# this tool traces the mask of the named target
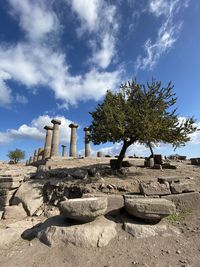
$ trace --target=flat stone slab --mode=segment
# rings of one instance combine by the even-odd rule
[[[18,188],[20,185],[21,184],[20,181],[3,181],[5,182],[0,182],[0,189],[11,189]]]
[[[171,184],[173,182],[179,182],[186,179],[187,180],[191,179],[189,178],[191,177],[179,176],[166,176],[164,177],[158,177],[157,180],[159,183],[163,183],[167,182]]]
[[[157,221],[171,214],[175,213],[176,209],[174,204],[170,201],[162,201],[165,199],[155,198],[128,198],[126,199],[125,200],[125,208],[126,210],[129,214],[139,218],[142,219],[150,221]]]
[[[117,236],[116,225],[113,221],[108,220],[102,216],[92,222],[84,224],[79,225],[65,226],[50,226],[43,230],[38,232],[38,237],[40,241],[51,247],[55,247],[57,245],[61,243],[72,244],[76,246],[85,248],[90,247],[103,247],[107,245],[111,240]]]
[[[168,182],[163,183],[155,182],[141,182],[139,188],[140,186],[140,192],[145,195],[166,195],[171,194],[170,187]]]
[[[92,198],[82,198],[72,199],[66,200],[60,203],[60,210],[61,214],[67,218],[74,219],[78,221],[84,222],[88,222],[93,220],[97,217],[101,215],[104,215],[107,209],[107,198],[105,197],[94,197]]]
[[[140,238],[148,238],[150,237],[159,235],[160,236],[168,236],[176,234],[180,234],[180,231],[174,227],[168,227],[167,225],[163,224],[157,224],[153,225],[147,224],[140,224],[133,222],[125,222],[123,226],[124,230],[130,234],[135,238],[139,239]]]
[[[184,181],[176,182],[172,182],[170,186],[171,191],[173,194],[177,194],[191,192],[195,192],[196,190],[196,185],[193,181],[187,180],[182,180]]]
[[[193,192],[189,193],[175,194],[164,196],[162,196],[162,199],[170,200],[171,201],[175,204],[177,209],[179,210],[196,209],[200,208],[200,193],[198,192]]]

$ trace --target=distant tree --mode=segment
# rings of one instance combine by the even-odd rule
[[[9,150],[7,155],[9,159],[14,161],[15,164],[19,162],[21,160],[25,158],[25,152],[21,150],[16,148],[15,150],[10,151]]]
[[[134,79],[134,81],[123,83],[118,92],[107,91],[104,101],[98,105],[95,111],[90,113],[92,116],[92,122],[90,128],[91,134],[90,139],[96,144],[108,142],[124,142],[115,168],[120,170],[122,161],[128,147],[136,142],[143,144],[149,147],[152,155],[153,155],[153,147],[160,142],[172,144],[174,148],[184,145],[188,141],[190,140],[189,134],[190,134],[197,130],[194,118],[189,118],[184,121],[180,121],[175,107],[173,108],[177,100],[173,91],[173,85],[168,83],[167,87],[162,87],[160,82],[154,80],[150,83],[144,84],[138,84]]]

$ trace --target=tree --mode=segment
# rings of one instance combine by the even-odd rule
[[[154,80],[150,83],[144,84],[138,84],[135,79],[134,81],[123,83],[118,92],[107,91],[104,101],[98,105],[95,111],[90,113],[92,116],[92,122],[90,128],[91,133],[90,138],[95,144],[98,144],[108,142],[122,142],[123,144],[116,166],[116,169],[120,169],[123,158],[128,147],[136,142],[147,145],[150,149],[153,156],[153,146],[157,145],[160,142],[172,144],[174,148],[184,145],[190,139],[189,135],[198,129],[195,126],[195,121],[193,117],[180,121],[175,106],[177,99],[175,93],[172,92],[174,87],[170,82],[166,87],[162,87],[161,83]]]
[[[9,150],[7,155],[9,159],[14,161],[15,164],[19,162],[21,160],[25,158],[25,152],[21,150],[16,148],[15,150],[10,151]]]

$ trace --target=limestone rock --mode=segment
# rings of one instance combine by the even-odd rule
[[[70,243],[76,246],[81,247],[102,247],[107,245],[117,234],[116,229],[115,230],[116,224],[112,221],[108,220],[103,217],[98,217],[95,221],[88,223],[79,225],[65,226],[50,226],[38,233],[38,238],[39,236],[40,241],[51,247],[55,246],[61,242],[63,242],[67,244]]]
[[[194,182],[193,181],[189,181],[185,180],[184,181],[178,182],[172,182],[170,186],[171,190],[171,191],[173,194],[177,194],[191,192],[195,192],[196,190],[196,186]]]
[[[19,219],[19,220],[23,219],[28,216],[27,215],[22,205],[22,204],[17,205],[19,206],[7,206],[5,209],[3,217],[5,219],[17,219],[15,220]]]
[[[106,212],[107,208],[107,198],[103,197],[96,197],[92,198],[82,198],[72,199],[66,200],[60,203],[60,211],[62,215],[68,218],[69,218],[84,222],[88,222],[93,220],[97,217],[104,214]]]
[[[124,199],[122,195],[110,194],[97,193],[93,194],[87,193],[88,194],[83,194],[82,198],[99,197],[106,197],[107,199],[107,208],[106,213],[109,213],[111,215],[116,215],[124,206]]]
[[[134,199],[129,198],[125,199],[125,208],[128,213],[136,217],[147,220],[152,221],[157,221],[171,214],[175,213],[176,209],[174,204],[170,201],[162,201],[165,199],[155,198],[136,198]]]
[[[0,180],[0,189],[11,189],[18,188],[20,185],[21,184],[20,181],[3,181],[1,182]]]
[[[146,182],[141,182],[140,185],[140,190],[142,194],[147,195],[166,195],[171,194],[170,188],[168,183],[166,182],[162,184],[158,182],[152,182],[144,183]]]
[[[173,182],[179,182],[186,179],[190,179],[189,177],[179,176],[165,176],[163,177],[158,177],[157,179],[159,183],[163,183],[168,182],[170,184]]]
[[[84,169],[78,169],[74,171],[70,174],[76,179],[83,179],[87,178],[88,174],[88,171]]]
[[[22,184],[20,188],[17,191],[12,201],[12,205],[17,205],[20,203],[22,203],[24,208],[26,211],[28,216],[32,216],[36,211],[43,203],[43,187],[45,182],[42,180],[40,181],[35,180],[31,181],[28,181]]]

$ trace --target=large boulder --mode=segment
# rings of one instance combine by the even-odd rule
[[[31,180],[33,181],[28,181],[24,183],[20,186],[11,202],[13,206],[14,205],[19,205],[17,204],[22,203],[24,208],[26,211],[28,216],[32,216],[36,211],[43,203],[43,192],[44,180]]]
[[[150,221],[158,221],[167,216],[171,214],[175,213],[176,209],[174,204],[170,201],[167,201],[163,199],[157,198],[126,198],[125,201],[125,208],[126,210],[129,214],[139,218],[142,219]]]
[[[156,182],[141,182],[140,185],[140,190],[142,194],[147,195],[166,195],[171,194],[170,187],[169,188],[169,183],[167,182],[161,184],[161,183],[154,181]]]
[[[50,226],[44,229],[37,234],[40,241],[51,247],[53,247],[63,242],[67,244],[71,243],[72,244],[79,247],[101,247],[106,246],[117,234],[116,229],[116,224],[112,221],[108,220],[103,217],[98,217],[95,221],[88,223],[79,225],[65,226]]]
[[[101,215],[106,214],[105,213],[107,209],[107,198],[105,197],[94,197],[92,198],[83,198],[71,199],[63,201],[60,204],[60,211],[62,215],[68,218],[77,220],[83,222],[88,222],[93,220],[97,217]]]
[[[76,170],[71,173],[72,177],[74,177],[76,179],[86,179],[88,177],[88,173],[87,169],[78,169]]]

